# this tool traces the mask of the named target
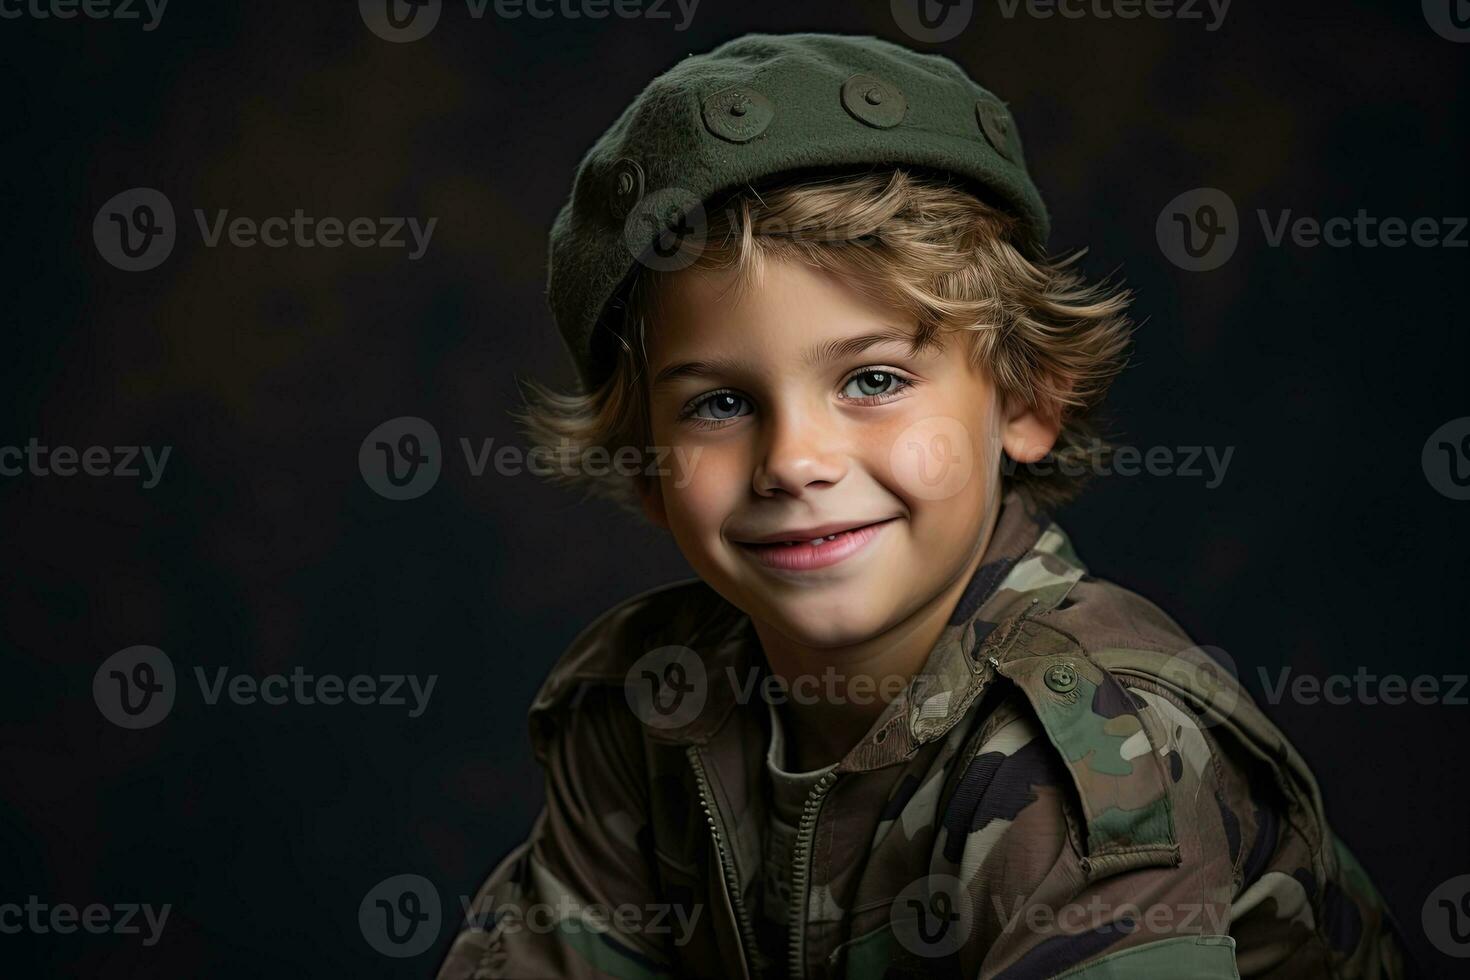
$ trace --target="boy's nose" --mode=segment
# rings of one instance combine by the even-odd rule
[[[775,423],[770,430],[766,446],[753,474],[753,488],[758,495],[771,496],[781,492],[797,497],[816,488],[836,484],[847,474],[848,458],[835,434],[807,419],[785,419]]]

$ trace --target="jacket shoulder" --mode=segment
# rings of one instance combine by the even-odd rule
[[[1172,654],[1190,646],[1191,640],[1177,622],[1153,602],[1133,591],[1109,581],[1084,574],[1059,604],[1035,618],[1077,639],[1082,648],[1090,653],[1114,649],[1144,649]]]
[[[1207,774],[1199,740],[1189,739],[1191,773],[1180,773],[1175,762],[1181,751],[1183,704],[1172,695],[1140,694],[1139,681],[1152,688],[1147,677],[1131,672],[1125,651],[1138,651],[1164,662],[1190,647],[1190,640],[1174,620],[1147,599],[1112,583],[1081,574],[1063,594],[1028,609],[998,628],[987,641],[987,658],[1024,696],[1046,737],[1069,772],[1086,827],[1083,872],[1090,880],[1145,866],[1177,866],[1181,861],[1179,813],[1173,798],[1181,792],[1193,794]]]
[[[1133,692],[1129,699],[1141,709],[1151,706],[1171,723],[1179,716],[1189,718],[1195,727],[1216,729],[1252,745],[1257,755],[1301,765],[1285,757],[1295,755],[1280,732],[1268,721],[1240,683],[1233,660],[1220,648],[1197,645],[1175,620],[1148,599],[1111,582],[1084,576],[1063,602],[1034,618],[1033,623],[1071,641],[1075,652]]]
[[[532,715],[556,706],[576,691],[591,686],[622,686],[631,668],[640,657],[663,646],[673,644],[691,645],[700,639],[734,627],[742,614],[700,580],[691,579],[655,588],[625,600],[604,611],[575,636],[551,670],[533,702]]]
[[[1062,600],[1032,616],[1023,615],[997,629],[993,656],[999,672],[1014,681],[1071,775],[1086,832],[1080,847],[1082,873],[1090,882],[1123,871],[1153,865],[1178,868],[1182,877],[1234,887],[1230,916],[1250,916],[1270,887],[1301,880],[1314,884],[1294,896],[1307,910],[1296,914],[1320,923],[1353,918],[1360,924],[1351,935],[1316,928],[1334,963],[1379,956],[1396,963],[1399,953],[1380,895],[1329,825],[1316,781],[1303,758],[1242,687],[1230,658],[1217,648],[1197,646],[1173,619],[1144,597],[1111,583],[1083,575]]]

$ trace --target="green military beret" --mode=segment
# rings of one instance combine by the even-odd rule
[[[558,215],[551,230],[548,299],[586,391],[606,378],[612,365],[612,329],[604,319],[608,304],[641,260],[658,268],[655,241],[668,242],[711,197],[777,175],[884,163],[955,175],[967,181],[978,195],[1020,217],[1027,251],[1043,249],[1050,226],[1045,207],[1025,168],[1019,136],[1005,105],[946,57],[918,52],[872,37],[804,33],[784,35],[745,35],[702,55],[691,55],[651,82],[588,152],[579,166],[571,196]]]

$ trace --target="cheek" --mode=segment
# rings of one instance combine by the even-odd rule
[[[886,486],[907,504],[917,529],[928,539],[938,534],[936,541],[960,541],[982,525],[1000,485],[1001,436],[990,391],[962,364],[927,386],[888,427],[871,463],[882,468]]]
[[[667,474],[661,476],[661,485],[670,524],[681,539],[703,539],[718,532],[724,521],[743,501],[750,479],[749,463],[744,452],[736,445],[700,444],[675,444],[664,465]]]
[[[891,484],[905,500],[921,503],[948,500],[973,491],[975,482],[983,474],[982,434],[973,431],[973,426],[952,415],[937,414],[918,418],[883,440],[887,448],[886,459],[881,460],[891,478]]]

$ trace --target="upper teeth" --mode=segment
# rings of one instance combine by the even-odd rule
[[[842,532],[838,532],[833,534],[822,537],[818,537],[810,540],[807,544],[816,545],[826,541],[834,540]],[[796,544],[801,542],[792,542]]]

